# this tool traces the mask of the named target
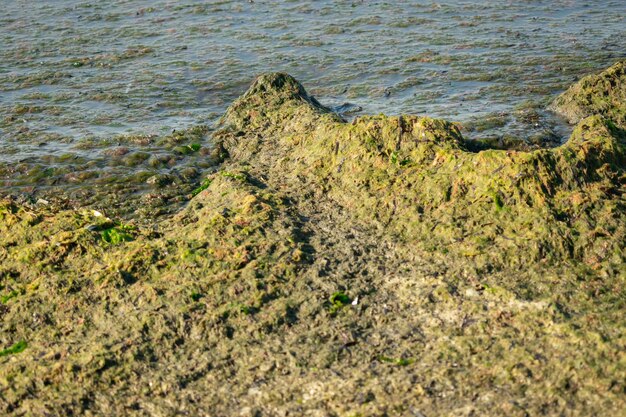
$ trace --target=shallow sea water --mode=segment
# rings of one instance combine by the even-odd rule
[[[216,162],[211,157],[210,127],[260,72],[285,71],[298,78],[312,95],[349,118],[359,114],[423,114],[459,122],[467,138],[503,138],[509,136],[553,146],[567,137],[568,128],[543,109],[553,97],[583,75],[603,69],[626,55],[626,1],[618,0],[589,2],[581,1],[370,1],[131,1],[91,2],[58,0],[53,2],[6,1],[0,11],[0,194],[51,195],[62,189],[77,204],[96,204],[100,194],[118,195],[118,201],[104,200],[109,207],[123,207],[123,195],[138,195],[154,207],[182,201]],[[188,135],[171,135],[196,126],[207,126]]]

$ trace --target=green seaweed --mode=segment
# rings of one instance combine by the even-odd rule
[[[133,233],[135,230],[135,228],[131,226],[120,224],[120,225],[104,229],[99,233],[103,241],[112,245],[118,245],[124,242],[131,242],[134,238]]]
[[[174,152],[176,152],[180,154],[185,155],[191,154],[199,151],[202,147],[200,144],[196,143],[186,145],[182,146],[178,146],[173,148]]]
[[[210,185],[211,184],[211,180],[208,178],[207,178],[203,180],[197,188],[193,189],[191,193],[193,197],[194,197],[203,191],[207,189]]]
[[[504,203],[501,196],[498,192],[494,192],[492,196],[493,196],[493,199],[494,205],[497,211],[499,211],[503,209],[504,207]]]
[[[230,178],[240,182],[246,182],[248,179],[247,175],[243,172],[235,172],[223,171],[222,170],[221,175],[227,178]]]
[[[15,290],[13,290],[6,295],[0,296],[0,303],[5,304],[10,300],[13,298],[17,297],[19,294],[19,292]]]
[[[205,297],[205,295],[197,292],[192,292],[190,296],[193,301],[196,302],[197,302],[204,297]]]
[[[22,340],[16,343],[10,347],[3,350],[0,350],[0,357],[2,357],[12,355],[23,352],[27,347],[28,346],[27,342],[26,342]]]
[[[330,313],[333,314],[337,312],[345,306],[350,304],[352,300],[343,292],[339,291],[333,293],[329,298],[330,305],[329,310]]]

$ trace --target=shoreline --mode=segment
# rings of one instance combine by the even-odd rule
[[[153,229],[130,226],[88,209],[55,212],[52,208],[33,208],[5,200],[0,206],[1,347],[0,406],[7,414],[120,414],[269,415],[303,414],[344,416],[419,413],[425,415],[589,415],[623,411],[626,370],[624,305],[626,266],[626,110],[623,99],[626,83],[623,60],[604,72],[582,79],[555,101],[556,108],[577,124],[569,140],[559,147],[529,151],[469,149],[457,126],[443,120],[414,116],[362,116],[347,124],[311,97],[293,77],[279,73],[262,75],[226,112],[214,137],[222,165],[192,192],[196,195],[182,210]]]

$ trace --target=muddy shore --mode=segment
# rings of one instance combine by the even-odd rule
[[[66,209],[6,199],[0,206],[0,412],[9,415],[377,416],[576,415],[619,415],[626,407],[626,170],[626,60],[600,73],[584,78],[556,99],[550,107],[576,125],[567,143],[548,149],[496,149],[466,141],[456,125],[445,120],[414,116],[360,116],[349,123],[317,101],[289,74],[263,74],[226,112],[213,136],[215,145],[209,157],[224,162],[190,192],[194,197],[181,211],[149,227],[131,225],[90,208]]]

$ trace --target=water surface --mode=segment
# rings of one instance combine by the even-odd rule
[[[167,136],[198,125],[211,126],[228,105],[247,88],[254,76],[265,71],[285,71],[295,76],[323,103],[351,113],[423,114],[460,122],[467,138],[521,137],[534,143],[557,144],[568,132],[557,118],[541,110],[551,98],[583,75],[603,68],[626,55],[626,2],[620,0],[588,2],[584,1],[376,1],[150,1],[140,0],[97,2],[59,0],[52,2],[6,1],[0,11],[0,185],[4,194],[75,191],[76,204],[92,201],[102,190],[144,196],[159,189],[197,183],[212,165],[209,128],[178,137]],[[175,199],[175,191],[154,206]]]

